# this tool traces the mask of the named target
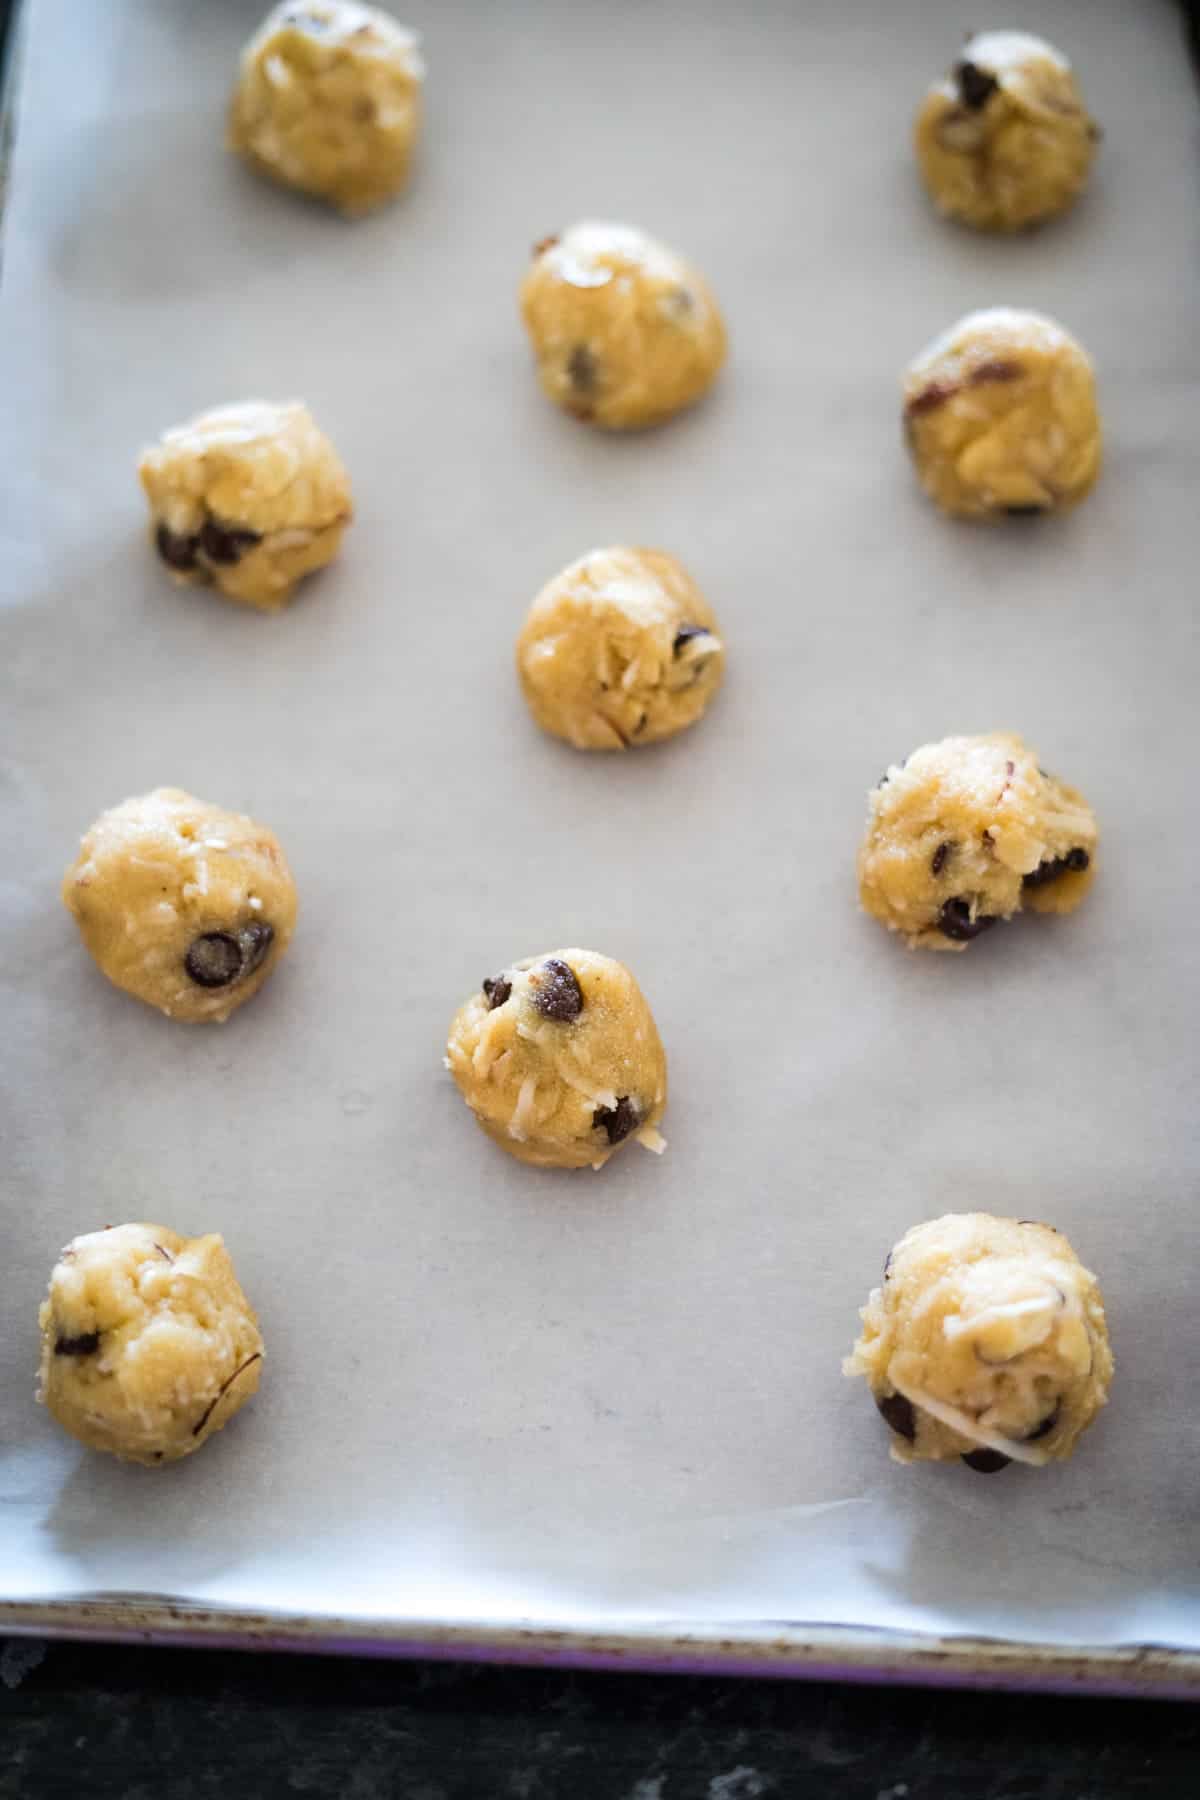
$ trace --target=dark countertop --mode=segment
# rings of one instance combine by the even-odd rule
[[[60,1795],[87,1800],[271,1800],[307,1794],[357,1800],[795,1800],[1146,1800],[1200,1789],[1200,1710],[1192,1705],[670,1676],[648,1676],[56,1644],[30,1669],[40,1647],[12,1640],[0,1657],[0,1800],[34,1800]]]

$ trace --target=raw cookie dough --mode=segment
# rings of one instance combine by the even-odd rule
[[[523,693],[539,726],[581,749],[622,749],[661,740],[697,722],[715,693],[723,676],[724,650],[713,611],[679,563],[663,551],[620,547],[590,552],[557,575],[534,600],[517,644],[517,665]]]
[[[348,477],[334,449],[303,404],[254,401],[216,408],[166,432],[158,444],[142,453],[137,471],[151,508],[151,538],[161,559],[179,583],[213,583],[224,595],[267,611],[285,604],[298,580],[332,561],[353,511]]]
[[[480,1126],[518,1160],[543,1167],[600,1167],[624,1143],[634,1138],[656,1152],[666,1147],[656,1128],[665,1109],[667,1082],[665,1054],[650,1009],[629,969],[608,957],[582,949],[565,949],[517,962],[492,977],[459,1010],[450,1026],[446,1062]]]
[[[540,383],[549,397],[570,414],[606,429],[627,430],[654,425],[696,401],[712,384],[725,358],[726,333],[714,296],[700,273],[682,258],[631,226],[586,221],[538,244],[520,294],[522,316],[533,345]]]
[[[258,1388],[264,1349],[256,1316],[240,1286],[220,1235],[187,1238],[154,1223],[132,1223],[79,1236],[62,1250],[39,1313],[41,1356],[38,1398],[66,1430],[89,1447],[149,1466],[190,1455],[233,1417]]]
[[[891,1456],[901,1462],[961,1459],[978,1472],[992,1473],[1015,1461],[1035,1466],[1067,1458],[1108,1397],[1114,1365],[1099,1286],[1062,1234],[1049,1225],[973,1213],[948,1215],[910,1229],[886,1259],[882,1286],[873,1290],[861,1314],[865,1326],[843,1371],[864,1376],[891,1433]]]
[[[406,184],[412,150],[420,127],[423,69],[416,36],[380,10],[348,0],[288,0],[270,13],[243,53],[228,120],[228,146],[273,180],[327,200],[350,216],[365,213],[393,196]]]
[[[222,1021],[255,994],[288,946],[296,922],[296,890],[281,847],[271,831],[246,817],[200,801],[179,789],[161,788],[104,812],[82,840],[80,853],[64,877],[63,900],[78,925],[86,948],[111,982],[173,1018],[189,1021]]]
[[[1065,211],[1085,186],[1100,133],[1086,111],[1067,58],[1040,38],[1018,31],[987,31],[970,38],[948,76],[931,87],[917,114],[914,143],[922,178],[938,210],[969,225],[989,231],[1015,231]]]
[[[868,832],[857,856],[860,897],[864,909],[903,937],[910,947],[958,951],[987,928],[1027,907],[1040,912],[1066,913],[1076,908],[1094,879],[1098,831],[1092,811],[1078,791],[1043,771],[1019,737],[1004,732],[972,737],[952,737],[918,748],[903,764],[891,766],[869,797]]]
[[[1101,458],[1101,435],[1092,364],[1081,346],[1056,322],[1032,312],[998,307],[968,315],[928,346],[907,369],[903,381],[905,431],[918,476],[927,494],[948,513],[969,517],[1023,516],[1068,509],[1088,494],[1098,475]]]

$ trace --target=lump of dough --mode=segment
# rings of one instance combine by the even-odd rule
[[[89,1447],[149,1466],[189,1455],[232,1418],[258,1388],[264,1349],[256,1316],[240,1286],[220,1235],[188,1238],[153,1223],[131,1223],[79,1236],[62,1250],[39,1313],[41,1356],[38,1398],[66,1430]]]
[[[86,947],[109,981],[173,1018],[189,1021],[222,1021],[257,992],[288,946],[296,921],[297,893],[281,847],[272,831],[248,818],[199,800],[176,788],[161,788],[104,812],[82,839],[80,852],[63,879],[63,901],[75,919]]]
[[[538,244],[520,294],[521,312],[535,352],[539,380],[546,394],[568,413],[610,430],[638,429],[660,422],[696,401],[713,382],[725,358],[726,332],[712,292],[699,272],[675,253],[628,225],[584,222]]]
[[[667,1099],[666,1058],[651,1011],[629,969],[606,956],[580,949],[565,949],[517,962],[490,978],[459,1009],[451,1025],[446,1063],[483,1130],[518,1160],[543,1167],[600,1167],[622,1144],[634,1138],[656,1152],[666,1147],[657,1130]]]
[[[618,547],[590,552],[557,575],[534,600],[517,643],[517,666],[522,689],[534,718],[542,728],[581,749],[623,749],[664,739],[698,721],[718,688],[724,670],[724,648],[712,609],[676,559],[660,551]]]
[[[952,737],[917,749],[903,764],[890,767],[870,796],[867,832],[858,856],[859,892],[864,909],[904,938],[909,947],[958,951],[991,925],[1028,907],[1036,911],[1066,913],[1076,908],[1094,879],[1098,833],[1094,815],[1080,793],[1040,768],[1035,755],[1015,734],[994,733],[976,737]]]
[[[887,1257],[882,1285],[872,1291],[862,1312],[863,1330],[843,1368],[849,1376],[863,1375],[891,1432],[891,1455],[900,1462],[961,1459],[980,1473],[995,1472],[1014,1460],[1032,1466],[1065,1459],[1108,1398],[1113,1362],[1100,1288],[1063,1235],[1049,1225],[976,1214],[951,1214],[910,1229]]]
[[[1040,38],[1018,31],[987,31],[970,38],[948,76],[929,89],[916,117],[914,139],[921,176],[934,202],[941,212],[978,229],[1003,232],[1018,230],[1056,215],[1069,207],[1085,186],[1100,133],[1086,111],[1067,58]]]
[[[228,119],[228,145],[271,179],[328,201],[350,216],[368,212],[398,192],[406,183],[412,151],[420,128],[423,69],[417,37],[381,10],[349,0],[287,0],[270,13],[243,52]]]
[[[178,583],[211,583],[229,598],[269,611],[286,604],[298,579],[332,562],[353,512],[349,481],[338,455],[303,404],[253,401],[216,408],[168,432],[139,459],[138,474],[151,509],[150,533],[158,554]]]
[[[946,512],[965,517],[1027,516],[1065,510],[1080,501],[1094,485],[1101,463],[1101,430],[1091,361],[1076,340],[1054,321],[1032,312],[998,307],[968,315],[928,346],[912,363],[903,377],[904,429],[919,479],[927,494]]]

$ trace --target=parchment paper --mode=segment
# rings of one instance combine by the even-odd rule
[[[1197,106],[1172,7],[1056,0],[1006,9],[1072,52],[1106,138],[1086,203],[1045,233],[995,243],[939,223],[917,187],[907,143],[915,99],[960,41],[958,4],[412,4],[430,61],[428,125],[416,184],[401,205],[353,226],[253,179],[220,150],[223,102],[254,5],[44,0],[33,10],[3,264],[3,1191],[0,1356],[0,1594],[12,1600],[127,1592],[375,1619],[809,1621],[1069,1643],[1200,1646],[1195,1203],[1196,818]],[[1057,1223],[1105,1283],[1118,1366],[1112,1404],[1068,1467],[982,1479],[963,1468],[897,1468],[865,1391],[838,1370],[889,1244],[919,1218],[975,1207]],[[80,1450],[33,1404],[37,1305],[58,1247],[76,1232],[134,1217],[224,1234],[262,1319],[269,1354],[260,1398],[191,1463],[156,1473]],[[102,807],[167,782],[265,819],[288,847],[303,898],[295,948],[263,994],[222,1029],[174,1025],[107,986],[84,954],[57,891],[79,835]],[[870,784],[922,740],[1012,727],[1093,801],[1103,826],[1103,874],[1076,918],[1014,923],[956,959],[911,955],[856,911],[852,864]],[[578,942],[628,961],[653,1003],[672,1066],[664,1158],[631,1148],[601,1174],[538,1174],[503,1158],[473,1125],[439,1059],[451,1011],[482,977],[515,957]],[[1110,450],[1100,489],[1069,519],[992,531],[953,526],[921,499],[898,440],[898,370],[933,334],[970,307],[1008,301],[1059,315],[1095,355]],[[133,466],[140,445],[197,408],[251,395],[306,398],[351,468],[360,512],[341,561],[274,620],[169,584],[148,550]],[[585,215],[636,220],[697,259],[728,309],[733,362],[709,404],[651,436],[607,440],[556,414],[536,389],[514,295],[532,241]],[[585,548],[614,541],[658,543],[682,556],[716,606],[729,642],[729,684],[704,724],[668,748],[589,758],[537,735],[510,665],[521,614],[540,583]]]

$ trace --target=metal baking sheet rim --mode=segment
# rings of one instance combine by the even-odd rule
[[[510,1627],[414,1620],[368,1621],[285,1613],[205,1609],[156,1597],[52,1603],[0,1603],[0,1633],[74,1640],[203,1648],[460,1661],[602,1670],[839,1680],[863,1683],[972,1687],[1169,1699],[1200,1699],[1200,1654],[1153,1645],[1106,1647],[1036,1645],[966,1637],[945,1637],[768,1621],[716,1628],[673,1629],[669,1623],[599,1632],[558,1629],[532,1621]]]

